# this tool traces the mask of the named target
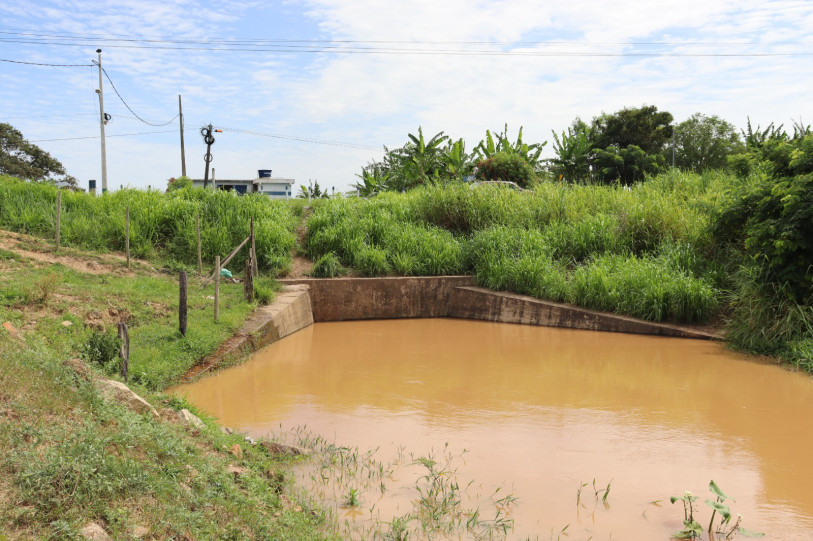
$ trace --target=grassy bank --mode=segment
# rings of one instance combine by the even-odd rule
[[[178,380],[188,368],[234,332],[254,306],[243,301],[241,284],[222,283],[220,324],[212,322],[212,286],[200,291],[194,278],[190,280],[188,330],[186,338],[178,333],[177,311],[178,295],[177,276],[160,273],[140,264],[129,271],[119,256],[63,249],[59,256],[64,263],[51,263],[37,258],[54,257],[50,248],[37,238],[21,237],[10,247],[7,234],[0,255],[0,321],[8,323],[0,331],[0,495],[0,539],[79,539],[79,529],[94,521],[116,539],[326,539],[324,515],[288,499],[287,460],[274,455],[261,445],[250,445],[239,435],[226,435],[211,421],[201,430],[179,421],[177,410],[188,405],[154,391]],[[158,409],[162,420],[135,413],[101,396],[91,378],[112,376],[119,370],[114,333],[117,322],[127,321],[130,331],[130,386]]]
[[[726,176],[714,174],[699,176],[674,172],[630,189],[601,186],[578,186],[546,183],[529,192],[463,185],[421,188],[405,194],[383,194],[373,199],[319,201],[308,223],[307,251],[314,260],[331,254],[362,276],[473,273],[480,285],[658,321],[705,322],[716,314],[720,294],[718,277],[704,256],[710,249],[707,208],[715,202]]]
[[[200,219],[201,250],[204,263],[212,267],[215,255],[225,256],[249,235],[251,217],[255,220],[256,246],[260,268],[276,273],[283,272],[290,266],[290,251],[295,243],[294,229],[298,220],[285,202],[271,200],[262,193],[239,197],[229,192],[183,189],[168,193],[153,190],[147,191],[124,189],[98,197],[80,192],[64,191],[62,195],[61,244],[91,250],[124,250],[126,209],[130,208],[130,243],[132,254],[139,258],[161,258],[176,265],[197,265],[196,217]],[[0,177],[0,228],[51,238],[55,238],[57,189],[51,184],[27,183],[8,177]]]
[[[652,320],[701,324],[724,322],[731,345],[745,351],[778,357],[803,369],[813,370],[813,306],[781,285],[767,283],[745,251],[745,245],[715,236],[721,214],[753,185],[771,181],[765,179],[741,178],[718,172],[696,174],[671,171],[630,187],[541,183],[531,191],[519,192],[508,189],[459,185],[422,187],[404,194],[386,193],[370,199],[316,201],[307,225],[306,250],[320,265],[320,274],[330,276],[351,270],[361,276],[472,273],[480,285]]]

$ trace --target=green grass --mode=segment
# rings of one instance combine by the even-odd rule
[[[405,194],[386,193],[372,199],[339,199],[318,202],[308,220],[307,253],[317,259],[331,253],[362,276],[473,274],[480,285],[603,310],[614,311],[656,321],[703,322],[716,313],[718,293],[715,278],[704,263],[709,247],[707,207],[719,198],[726,176],[671,173],[632,188],[541,183],[533,191],[521,192],[488,186],[474,188],[465,184],[419,188]],[[681,267],[675,257],[692,262]]]
[[[122,264],[110,274],[90,275],[58,264],[50,265],[31,260],[12,249],[0,253],[0,280],[10,286],[0,289],[0,321],[10,323],[22,337],[22,342],[0,328],[0,495],[0,533],[7,539],[80,539],[79,530],[92,520],[99,524],[115,539],[129,539],[136,526],[147,528],[151,539],[334,539],[323,512],[293,503],[283,494],[291,489],[287,460],[272,456],[261,446],[248,445],[240,435],[224,435],[210,419],[200,432],[177,421],[177,410],[189,404],[156,392],[179,379],[184,372],[234,332],[255,305],[244,302],[241,284],[221,283],[220,324],[212,322],[212,286],[200,290],[198,279],[189,278],[188,336],[182,337],[177,329],[178,284],[176,275],[155,274],[135,265],[135,273],[126,273]],[[93,384],[64,363],[69,359],[81,357],[96,376],[116,377],[120,366],[112,333],[118,320],[127,321],[130,332],[130,386],[161,411],[162,422],[103,399]],[[65,249],[77,261],[100,262],[104,256]],[[276,287],[265,277],[258,281],[273,295]],[[242,458],[230,453],[234,445],[242,447]],[[229,465],[245,469],[238,475],[228,472]],[[36,248],[36,242],[28,242],[25,249]]]
[[[224,257],[249,235],[251,217],[255,222],[255,235],[259,267],[273,272],[282,273],[290,266],[290,252],[295,243],[294,229],[299,221],[291,207],[283,201],[272,200],[260,193],[239,197],[229,192],[194,189],[182,189],[167,194],[153,190],[124,189],[99,197],[79,192],[63,191],[60,240],[62,245],[98,251],[105,250],[125,251],[125,208],[130,207],[130,245],[132,256],[140,258],[154,258],[158,256],[181,263],[197,265],[196,215],[200,218],[202,258],[211,267],[216,254]],[[28,183],[9,177],[0,177],[0,227],[50,238],[55,238],[57,189],[52,185],[43,183]]]
[[[80,539],[78,531],[91,520],[101,524],[114,539],[128,539],[136,526],[147,528],[152,539],[324,539],[332,537],[323,532],[323,517],[285,504],[280,495],[287,486],[283,473],[286,464],[267,454],[262,446],[249,446],[240,436],[223,434],[212,424],[202,431],[192,430],[179,423],[160,422],[103,399],[94,387],[60,362],[63,356],[34,336],[25,345],[3,340],[0,348],[0,456],[0,491],[5,495],[0,504],[0,522],[8,539]],[[167,411],[182,404],[148,395],[151,402]],[[229,464],[246,468],[239,478],[228,472]],[[245,454],[239,459],[227,451],[237,443]]]
[[[178,329],[178,281],[175,275],[153,275],[141,273],[134,276],[88,275],[58,264],[47,267],[22,262],[7,270],[0,270],[0,279],[14,285],[0,293],[0,318],[13,321],[19,326],[29,326],[32,331],[55,343],[65,353],[80,351],[94,330],[85,325],[85,321],[101,321],[111,333],[115,331],[115,321],[124,319],[128,326],[131,346],[130,379],[151,389],[161,389],[177,381],[196,362],[215,349],[238,329],[247,315],[254,309],[254,305],[245,303],[241,284],[222,283],[219,323],[213,321],[212,285],[200,290],[198,279],[189,278],[187,335],[182,337]],[[36,313],[38,308],[50,308],[53,313],[43,316]],[[62,327],[62,321],[72,321],[71,327]]]

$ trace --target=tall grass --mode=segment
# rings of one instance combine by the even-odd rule
[[[532,191],[520,192],[497,187],[458,185],[421,187],[405,194],[388,193],[371,199],[319,201],[308,222],[307,251],[314,259],[333,252],[360,275],[431,275],[465,272],[474,274],[479,284],[494,289],[512,291],[550,300],[573,302],[588,307],[625,313],[652,320],[703,321],[713,314],[717,306],[716,280],[709,278],[708,208],[714,205],[728,177],[715,173],[700,175],[671,172],[631,188],[606,186],[578,186],[543,182]]]
[[[200,215],[202,256],[207,261],[212,261],[215,255],[225,256],[248,235],[250,217],[255,219],[255,234],[259,263],[262,268],[279,271],[290,265],[290,251],[295,243],[294,228],[298,220],[285,202],[271,200],[260,194],[237,196],[228,192],[187,189],[169,193],[125,189],[97,197],[85,193],[65,191],[62,198],[61,241],[63,245],[95,250],[123,250],[125,240],[125,207],[130,207],[130,244],[132,253],[137,257],[161,256],[191,264],[197,261],[196,215]],[[54,236],[57,188],[47,184],[25,182],[3,176],[0,180],[0,227],[43,236]]]

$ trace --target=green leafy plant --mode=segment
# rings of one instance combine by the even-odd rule
[[[492,181],[497,180],[502,181],[513,182],[521,187],[526,188],[532,185],[536,180],[536,176],[533,168],[521,155],[514,153],[500,152],[478,163],[475,176],[478,180],[485,181]]]
[[[120,345],[121,341],[117,334],[113,332],[103,332],[93,329],[90,334],[87,341],[82,350],[83,356],[86,360],[95,364],[103,368],[108,372],[115,369],[112,365],[117,364]]]
[[[341,264],[339,257],[333,252],[329,252],[319,257],[310,273],[311,276],[319,278],[333,278],[345,274],[346,270]]]
[[[713,510],[707,529],[710,541],[717,539],[729,540],[737,533],[749,538],[763,537],[764,533],[751,531],[741,526],[742,516],[737,514],[737,520],[731,525],[732,514],[729,506],[724,503],[731,498],[724,493],[712,479],[709,484],[709,489],[715,497],[714,501],[707,498],[704,503]],[[697,539],[701,537],[703,532],[701,524],[695,519],[694,514],[697,510],[693,504],[699,499],[687,490],[682,497],[673,496],[669,498],[671,503],[682,502],[684,510],[684,528],[672,534],[673,539]],[[719,522],[715,526],[715,518],[719,515]]]

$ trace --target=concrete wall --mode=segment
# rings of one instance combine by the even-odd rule
[[[505,292],[498,292],[476,287],[455,287],[448,308],[448,316],[462,318],[545,326],[601,331],[710,339],[715,337],[709,333],[688,327],[647,321],[620,315],[595,311],[570,305],[537,299],[531,297]]]
[[[706,339],[719,338],[712,334],[692,327],[650,322],[619,315],[594,311],[570,305],[540,300],[527,296],[475,287],[471,276],[449,276],[445,277],[400,277],[378,278],[301,279],[281,280],[285,285],[304,284],[309,287],[314,322],[371,319],[451,317],[579,329]]]
[[[346,320],[447,317],[450,296],[454,287],[474,285],[472,276],[445,276],[443,277],[388,277],[382,278],[284,279],[279,281],[286,285],[303,284],[309,286],[314,322]]]

